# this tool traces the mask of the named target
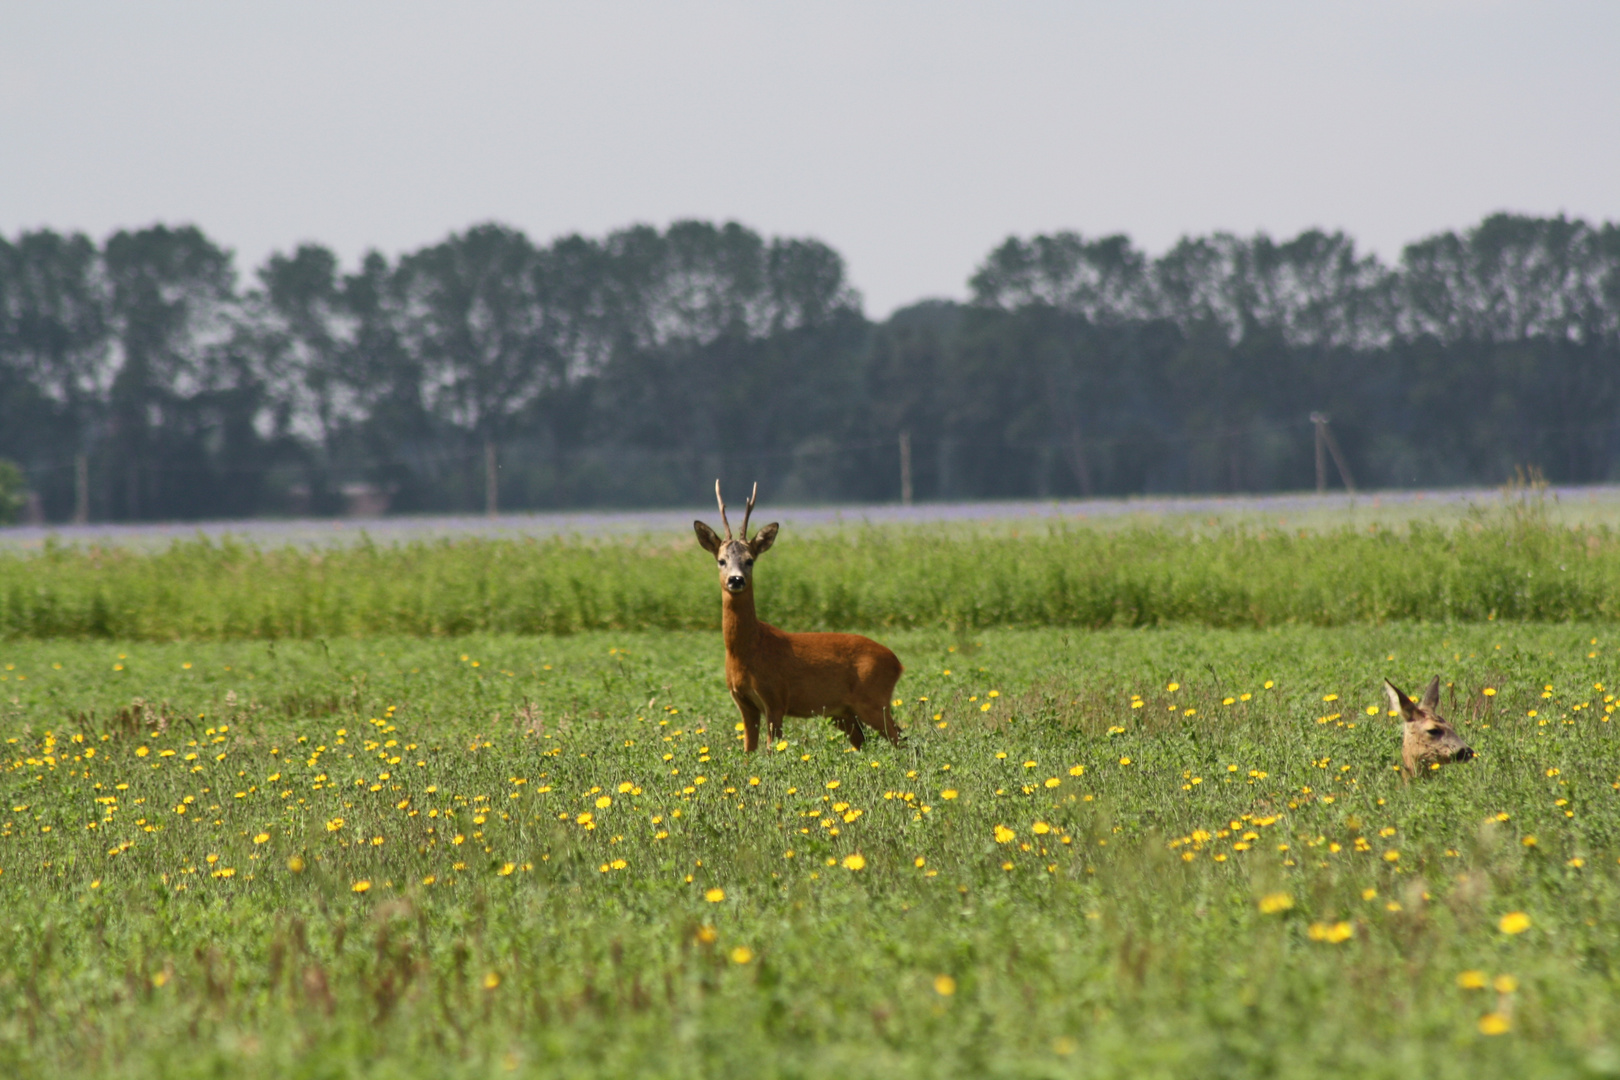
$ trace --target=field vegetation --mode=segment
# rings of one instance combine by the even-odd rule
[[[758,584],[761,611],[783,627],[803,630],[844,628],[1133,627],[1181,623],[1225,627],[1264,627],[1287,623],[1332,626],[1395,620],[1608,620],[1620,616],[1620,532],[1603,523],[1557,524],[1543,501],[1522,491],[1451,526],[1414,521],[1391,527],[1377,522],[1322,530],[1246,525],[1140,524],[1105,530],[1061,524],[992,529],[889,526],[788,532]],[[0,555],[0,638],[102,638],[129,641],[334,638],[379,635],[444,636],[477,633],[559,634],[592,630],[699,629],[718,627],[719,611],[704,558],[689,531],[670,534],[535,540],[466,540],[340,547],[267,549],[235,541],[188,540],[159,552],[52,544],[39,553]]]
[[[786,741],[747,756],[723,680],[712,571],[690,537],[269,550],[191,542],[157,554],[59,547],[0,560],[0,911],[0,1072],[8,1076],[1278,1076],[1504,1076],[1620,1074],[1617,932],[1620,923],[1617,536],[1603,527],[1555,525],[1532,499],[1457,524],[1299,531],[1170,527],[989,533],[871,529],[784,538],[758,570],[761,612],[787,628],[866,627],[908,665],[896,693],[907,743],[853,749],[823,721],[789,721]],[[1381,678],[1414,692],[1439,672],[1443,708],[1479,757],[1404,781]]]
[[[785,744],[751,757],[741,753],[713,632],[337,639],[327,642],[12,642],[3,648],[5,762],[0,850],[0,1069],[10,1076],[397,1075],[932,1076],[1353,1075],[1517,1076],[1616,1071],[1619,762],[1612,721],[1618,640],[1609,624],[1494,624],[1266,628],[902,630],[886,636],[909,666],[899,689],[909,742],[854,752],[821,722],[790,721]],[[1443,672],[1443,705],[1480,757],[1404,784],[1395,771],[1399,736],[1377,687],[1385,673],[1411,688]]]

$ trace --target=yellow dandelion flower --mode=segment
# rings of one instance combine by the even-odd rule
[[[997,843],[1004,844],[1011,842],[1016,838],[1016,833],[1011,829],[1003,825],[997,824],[994,830],[994,838]]]
[[[1285,892],[1273,892],[1260,897],[1257,903],[1259,911],[1263,914],[1277,914],[1291,909],[1294,905],[1294,901],[1291,895]]]
[[[858,871],[864,869],[866,865],[866,861],[861,853],[854,853],[845,857],[842,861],[842,865],[847,869],[853,871]]]
[[[1511,1020],[1506,1016],[1496,1011],[1483,1015],[1478,1022],[1478,1029],[1480,1033],[1489,1036],[1505,1034],[1511,1029]]]
[[[698,929],[695,936],[700,943],[707,945],[712,945],[718,938],[718,932],[713,926],[705,924]]]
[[[725,898],[725,893],[722,888],[716,887],[707,890],[704,894],[704,898],[707,902],[714,903],[722,902]]]
[[[294,873],[300,873],[304,870],[305,866],[304,860],[298,855],[293,855],[287,861],[287,866],[290,871]]]
[[[754,955],[751,949],[746,946],[739,946],[732,949],[729,954],[729,958],[732,963],[739,965],[745,965],[751,962]]]
[[[1483,971],[1470,969],[1459,973],[1456,979],[1459,988],[1470,990],[1483,989],[1487,984],[1487,976]]]
[[[1493,989],[1502,994],[1514,993],[1518,988],[1518,980],[1510,974],[1500,974],[1492,982]]]
[[[270,839],[270,835],[266,832],[261,832],[253,837],[253,843],[257,845],[265,843]]]
[[[953,977],[947,974],[937,974],[933,980],[933,988],[939,996],[946,997],[953,996],[957,988],[957,982]]]
[[[351,887],[352,891],[356,893],[363,893],[367,891],[371,888],[371,882],[368,880],[358,880]]]
[[[501,979],[498,973],[492,971],[487,973],[483,980],[483,985],[486,990],[494,990],[500,985]]]
[[[510,876],[516,869],[515,863],[509,862],[505,862],[498,871],[499,876]]]
[[[603,794],[595,800],[595,806],[599,809],[605,809],[611,806],[613,801],[610,795]]]
[[[341,830],[345,823],[343,817],[336,817],[326,822],[326,830],[329,832],[335,832]]]
[[[1353,936],[1353,927],[1347,920],[1333,923],[1315,922],[1308,929],[1308,935],[1311,940],[1336,944],[1344,942]]]
[[[1518,911],[1505,914],[1499,921],[1499,930],[1506,934],[1515,935],[1525,932],[1532,924],[1532,920],[1528,914]]]

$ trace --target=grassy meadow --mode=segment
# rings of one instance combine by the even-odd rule
[[[746,1076],[1547,1075],[1620,1070],[1614,939],[1620,926],[1620,763],[1610,719],[1620,636],[1609,624],[1344,627],[1340,628],[904,631],[888,636],[909,666],[900,688],[909,742],[853,752],[821,722],[789,721],[787,744],[749,758],[740,750],[714,633],[684,632],[215,643],[16,642],[4,647],[5,821],[0,827],[0,1069],[7,1075],[577,1075]],[[1436,670],[1447,676],[1444,704],[1481,757],[1406,785],[1397,776],[1398,734],[1376,690],[1385,672],[1412,688]]]
[[[786,628],[860,627],[894,647],[908,668],[896,692],[908,742],[853,751],[827,723],[790,719],[785,743],[746,756],[725,687],[712,566],[687,536],[294,550],[190,542],[160,553],[58,547],[0,560],[0,1074],[114,1076],[1224,1077],[1620,1075],[1620,721],[1620,534],[1554,523],[1519,506],[1456,524],[1298,531],[1044,528],[1026,537],[874,528],[783,538],[758,569],[761,613]],[[1405,783],[1380,678],[1414,691],[1439,672],[1446,711],[1480,756]]]
[[[1263,627],[1289,623],[1329,626],[1396,621],[1620,619],[1620,530],[1602,521],[1562,524],[1547,501],[1518,497],[1450,524],[1377,521],[1319,529],[1222,523],[1132,524],[1106,530],[1053,522],[991,528],[876,526],[784,530],[781,546],[767,558],[757,586],[761,610],[783,627],[802,630],[845,628],[1134,627],[1184,623],[1215,627]],[[540,634],[718,628],[715,585],[689,528],[673,532],[542,539],[463,539],[318,547],[262,547],[236,539],[180,541],[163,550],[50,544],[35,553],[0,553],[0,638],[97,638],[123,641],[324,639],[386,635]]]

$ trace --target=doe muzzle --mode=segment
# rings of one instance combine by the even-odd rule
[[[1470,747],[1464,746],[1455,752],[1453,756],[1454,761],[1460,762],[1472,760],[1476,755],[1475,751]]]

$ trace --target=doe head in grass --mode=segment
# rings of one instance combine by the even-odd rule
[[[1423,767],[1471,760],[1476,752],[1465,743],[1452,724],[1438,712],[1440,680],[1437,675],[1427,687],[1420,701],[1415,702],[1386,678],[1384,686],[1391,710],[1401,717],[1403,730],[1402,757],[1402,774],[1409,780]]]

